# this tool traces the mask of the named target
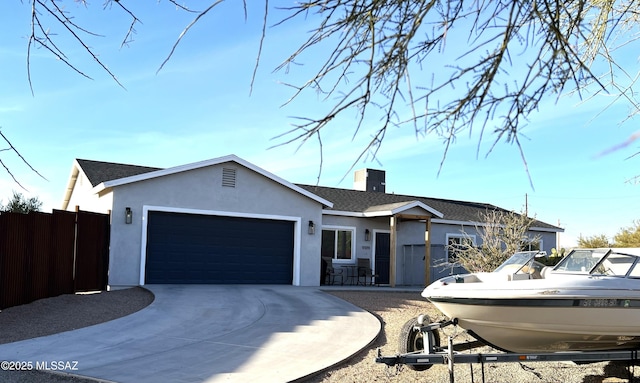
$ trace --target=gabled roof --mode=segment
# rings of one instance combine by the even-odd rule
[[[462,223],[479,222],[482,214],[489,210],[508,211],[491,204],[443,199],[376,192],[372,192],[299,184],[299,186],[334,203],[332,208],[324,209],[327,214],[364,216],[373,211],[387,211],[391,208],[400,206],[413,202],[418,203],[424,208],[431,211],[434,216],[431,222],[450,223]],[[533,230],[561,232],[561,228],[536,220],[532,226]]]
[[[115,163],[80,159],[75,160],[85,174],[92,185],[94,187],[104,182],[113,180],[147,173],[159,170],[161,170],[161,168]]]
[[[336,188],[291,183],[234,155],[231,155],[165,169],[160,168],[78,159],[74,165],[65,198],[66,203],[69,199],[79,170],[83,171],[94,188],[96,193],[106,189],[122,185],[232,161],[237,163],[291,189],[323,204],[325,214],[350,215],[363,217],[390,216],[416,207],[424,210],[433,216],[432,222],[465,224],[478,222],[482,214],[489,210],[508,211],[490,204],[424,197]],[[561,228],[536,220],[532,226],[532,230],[562,232]]]
[[[84,173],[90,181],[96,193],[110,188],[151,179],[229,162],[234,162],[266,177],[311,199],[316,201],[327,207],[332,207],[332,203],[259,167],[234,155],[226,156],[198,162],[165,169],[159,168],[114,163],[84,160],[76,160],[76,164]],[[65,203],[68,203],[77,175],[78,169],[74,167],[65,198]]]
[[[405,212],[413,208],[419,208],[426,211],[431,215],[442,218],[444,214],[430,207],[419,201],[404,201],[389,204],[372,206],[368,208],[363,212],[364,216],[368,217],[381,216],[388,216],[397,214]]]

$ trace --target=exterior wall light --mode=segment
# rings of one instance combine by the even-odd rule
[[[125,210],[125,223],[127,224],[131,224],[132,222],[132,211],[130,207],[126,207]]]
[[[308,224],[308,234],[312,235],[315,234],[315,226],[314,222],[310,220]]]
[[[371,233],[369,229],[365,229],[364,236],[364,240],[366,241],[370,241]]]

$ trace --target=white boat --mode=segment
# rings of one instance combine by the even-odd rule
[[[518,252],[492,273],[476,273],[446,277],[435,282],[424,289],[422,296],[428,299],[444,314],[478,339],[501,350],[521,353],[571,351],[590,351],[640,348],[640,249],[575,249],[553,268],[546,266],[534,259],[542,253],[534,252]]]

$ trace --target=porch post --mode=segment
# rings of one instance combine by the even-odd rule
[[[391,216],[390,219],[390,261],[389,278],[389,282],[391,287],[395,287],[396,283],[396,255],[397,233],[397,219],[395,216]]]
[[[430,247],[431,241],[430,237],[431,223],[431,217],[426,218],[425,239],[425,271],[424,269],[425,275],[425,286],[428,286],[431,282],[431,256]]]

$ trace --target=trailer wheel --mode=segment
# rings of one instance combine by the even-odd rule
[[[434,353],[434,347],[440,347],[440,338],[437,331],[429,331],[428,334],[430,346],[427,350],[425,350],[423,337],[421,332],[414,327],[419,325],[417,318],[413,318],[405,323],[400,331],[399,342],[399,353],[404,354],[419,351],[424,351],[427,353]],[[432,365],[407,365],[412,369],[418,371],[423,371],[429,369]],[[424,323],[429,323],[429,319],[425,315],[425,319]]]

